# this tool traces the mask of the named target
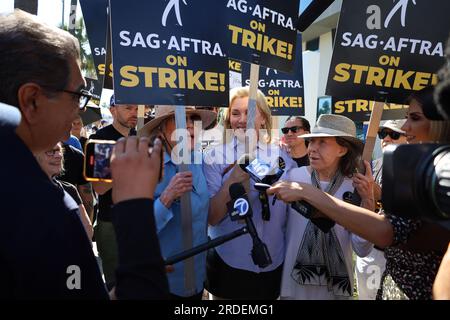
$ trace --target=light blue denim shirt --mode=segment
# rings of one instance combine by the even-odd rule
[[[178,167],[172,162],[169,155],[165,152],[164,157],[164,174],[162,182],[158,184],[155,193],[154,211],[157,231],[161,249],[164,259],[179,253],[183,251],[183,243],[181,217],[181,209],[179,199],[173,202],[170,208],[166,208],[159,199],[160,195],[164,191],[178,171]],[[188,169],[192,172],[193,184],[193,189],[191,193],[192,223],[193,221],[193,247],[207,242],[207,221],[209,205],[209,195],[205,178],[203,173],[201,164],[191,164]],[[193,295],[185,292],[184,283],[184,261],[174,264],[174,271],[167,274],[171,293],[180,296]],[[195,256],[195,271],[196,293],[198,293],[203,289],[206,270],[206,253],[203,252]]]
[[[269,197],[269,201],[271,216],[270,221],[263,221],[261,211],[262,211],[258,192],[254,187],[254,181],[250,180],[250,191],[249,198],[253,213],[253,221],[260,239],[266,244],[270,253],[273,263],[269,266],[263,269],[255,265],[251,257],[251,252],[253,245],[250,235],[246,234],[216,247],[216,251],[227,264],[232,267],[257,273],[262,272],[272,271],[281,265],[284,261],[285,249],[285,234],[287,218],[287,206],[281,201],[277,201],[272,205],[273,197]],[[230,164],[239,159],[244,152],[243,147],[235,139],[228,144],[217,146],[207,152],[204,158],[203,170],[207,181],[209,193],[211,198],[218,192],[231,173],[232,169],[223,176],[224,171]],[[281,156],[285,161],[286,165],[285,172],[298,165],[284,152],[274,145],[270,145],[258,142],[257,157],[265,162],[274,166],[278,163],[278,157]],[[232,221],[227,214],[217,225],[209,227],[208,231],[210,238],[215,238],[227,234],[246,225],[236,221]]]

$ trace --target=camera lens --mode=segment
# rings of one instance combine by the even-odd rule
[[[450,146],[442,146],[434,151],[426,164],[427,168],[424,170],[426,183],[424,185],[424,191],[428,193],[428,197],[435,207],[434,214],[437,219],[450,219]]]

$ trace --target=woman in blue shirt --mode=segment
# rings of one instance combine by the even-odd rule
[[[140,131],[138,135],[151,136],[158,135],[164,143],[165,151],[163,159],[164,165],[164,172],[162,180],[156,187],[154,201],[154,210],[157,232],[163,257],[167,258],[184,251],[181,207],[178,199],[184,194],[189,192],[191,200],[193,247],[207,242],[207,226],[209,198],[206,182],[202,169],[201,161],[202,157],[192,152],[193,159],[200,159],[200,163],[190,162],[189,171],[178,172],[178,167],[171,155],[177,142],[172,139],[177,135],[173,134],[176,128],[174,115],[175,107],[171,106],[155,106],[155,118],[146,124]],[[188,275],[194,278],[195,288],[185,288],[185,265],[183,261],[173,265],[173,271],[168,273],[169,286],[172,299],[201,300],[204,286],[206,262],[206,254],[202,253],[194,256],[194,271]],[[186,107],[186,128],[190,139],[188,145],[189,150],[194,150],[194,121],[201,121],[203,128],[208,127],[214,120],[216,116],[214,112],[203,110],[197,110],[192,107]]]

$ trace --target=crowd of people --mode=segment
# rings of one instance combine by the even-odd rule
[[[248,86],[230,90],[229,106],[218,121],[216,109],[186,107],[187,147],[193,160],[183,171],[174,157],[177,141],[174,106],[154,106],[152,118],[136,132],[138,106],[115,103],[114,95],[109,103],[113,122],[86,138],[80,113],[85,109],[90,97],[83,89],[86,83],[81,74],[78,41],[67,32],[41,23],[31,15],[17,11],[0,18],[0,81],[0,126],[1,140],[8,151],[8,157],[0,157],[1,179],[10,183],[1,187],[0,268],[1,298],[32,299],[96,299],[247,300],[388,299],[441,299],[450,299],[450,254],[446,253],[450,239],[450,231],[428,221],[408,218],[385,212],[382,201],[382,158],[360,164],[364,143],[357,138],[355,122],[341,115],[323,114],[313,126],[304,117],[291,116],[284,122],[280,143],[273,141],[273,118],[265,96],[258,89],[253,129],[247,129],[250,94]],[[434,108],[434,88],[429,87],[411,95],[407,102],[409,107],[404,119],[387,121],[380,126],[378,133],[382,150],[391,144],[446,143],[450,142],[450,121],[427,120],[428,108]],[[270,259],[268,266],[256,265],[253,258],[254,240],[248,233],[196,255],[188,263],[182,262],[166,266],[164,260],[186,249],[182,196],[190,198],[191,247],[239,230],[244,224],[229,215],[233,197],[230,187],[237,184],[244,186],[253,215],[251,219],[258,237],[266,246]],[[111,159],[112,182],[88,182],[83,175],[84,148],[88,139],[116,140]],[[255,185],[258,181],[241,161],[246,155],[272,168],[282,168],[282,175],[271,186],[264,197]],[[219,124],[224,128],[221,143],[201,149],[196,148],[195,126],[198,122],[205,131]],[[291,204],[306,200],[315,210],[303,215]],[[348,203],[348,195],[356,190],[361,199],[359,205]],[[23,200],[23,183],[27,180],[27,201]],[[94,242],[100,258],[99,264],[93,251]],[[254,132],[254,148],[247,143]],[[162,162],[162,178],[159,171]]]

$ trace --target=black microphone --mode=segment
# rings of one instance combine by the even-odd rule
[[[250,155],[248,154],[244,154],[239,158],[238,163],[241,169],[242,170],[248,173],[253,180],[258,183],[260,183],[264,180],[265,176],[264,178],[259,177],[256,173],[252,171],[249,167],[250,163],[255,159],[251,159]],[[264,192],[260,192],[259,195],[259,199],[261,203],[262,215],[263,220],[268,221],[270,220],[271,215],[268,200],[267,194]]]
[[[251,253],[254,264],[262,268],[269,266],[272,262],[270,254],[266,245],[262,242],[257,233],[255,226],[251,217],[252,215],[252,211],[247,195],[243,186],[241,183],[233,183],[229,188],[229,192],[232,200],[234,209],[238,212],[238,215],[242,217],[245,221],[247,225],[248,231],[252,238],[253,244],[252,252]]]
[[[250,155],[248,154],[243,154],[239,159],[237,163],[239,164],[240,169],[244,171],[244,172],[248,172],[247,167],[250,164],[251,160]]]
[[[313,218],[316,209],[310,204],[302,199],[301,201],[297,201],[290,203],[292,208],[302,215],[306,218],[312,221],[319,229],[325,233],[329,232],[329,230],[336,224],[333,220],[326,218],[318,217],[320,218]],[[264,192],[272,186],[262,183],[256,183],[255,186],[256,189],[261,192]],[[275,202],[276,198],[274,197],[272,204],[272,206]]]

